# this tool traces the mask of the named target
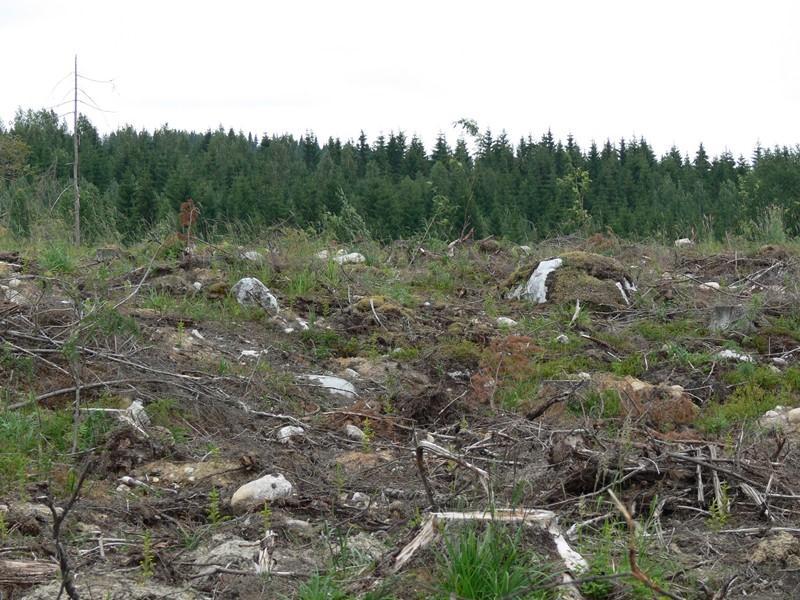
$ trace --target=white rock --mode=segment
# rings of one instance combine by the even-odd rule
[[[800,423],[800,408],[795,408],[790,410],[785,414],[786,418],[789,423],[796,424]]]
[[[364,507],[368,505],[370,501],[370,497],[366,494],[362,492],[356,492],[352,494],[351,500],[355,505],[359,506]]]
[[[454,380],[467,380],[471,377],[469,371],[454,371],[446,373],[449,377]]]
[[[195,562],[200,569],[200,574],[209,575],[217,571],[217,566],[234,567],[252,567],[254,558],[259,549],[259,541],[250,542],[238,537],[231,539],[224,539],[222,535],[214,535],[211,540],[211,545],[197,550],[195,554]]]
[[[357,441],[364,441],[366,437],[365,433],[359,428],[351,424],[347,424],[344,428],[344,432],[347,437],[352,440]]]
[[[691,246],[695,244],[694,243],[691,239],[687,238],[681,238],[676,240],[675,239],[674,245],[677,247]]]
[[[258,358],[259,356],[268,354],[268,350],[242,350],[240,353],[239,358]]]
[[[532,248],[530,246],[526,245],[521,245],[520,247],[519,245],[519,250],[523,252],[525,254],[529,254],[532,252]]]
[[[256,251],[247,251],[242,253],[241,257],[246,260],[253,262],[259,263],[264,260],[264,256],[260,253]]]
[[[198,281],[196,281],[192,283],[192,287],[197,291],[200,291],[202,288],[202,283]]]
[[[204,336],[196,329],[192,329],[191,331],[191,335],[197,339],[203,341],[201,340],[205,340]]]
[[[707,282],[701,283],[699,287],[702,289],[719,291],[721,288],[720,284],[718,282],[711,281]]]
[[[577,377],[579,380],[586,381],[590,381],[592,377],[590,376],[592,375],[586,372],[579,372],[578,374],[577,372]]]
[[[513,327],[518,325],[517,321],[508,317],[497,317],[496,322],[499,327]]]
[[[245,484],[235,491],[231,499],[231,505],[234,510],[238,512],[246,511],[251,508],[260,507],[265,503],[290,496],[294,489],[292,484],[281,474],[269,474],[258,479]]]
[[[297,533],[308,535],[313,532],[313,525],[307,521],[299,519],[287,518],[283,521],[282,525],[288,529],[293,531]]]
[[[288,444],[293,437],[298,437],[303,436],[305,432],[303,428],[298,426],[283,426],[277,433],[276,437],[278,442],[282,444]]]
[[[361,377],[360,376],[358,372],[351,368],[347,368],[343,371],[343,375],[349,380],[357,380]]]
[[[569,337],[565,334],[561,333],[563,334],[560,334],[555,338],[556,342],[560,343],[561,344],[568,344],[569,342]]]
[[[783,431],[788,428],[788,421],[787,414],[790,410],[782,406],[776,406],[775,408],[766,412],[759,420],[759,426],[768,430],[774,430]]]
[[[317,253],[316,253],[315,257],[320,260],[326,260],[330,257],[329,250],[325,249],[321,251]]]
[[[729,349],[725,349],[717,353],[715,356],[720,359],[731,359],[738,360],[742,362],[755,362],[754,358],[748,355]]]
[[[334,257],[333,260],[340,265],[345,264],[353,264],[362,263],[366,261],[365,256],[357,252],[352,252],[354,253],[341,254]]]
[[[315,382],[327,390],[331,394],[344,396],[348,398],[352,398],[356,396],[356,389],[352,383],[344,379],[336,377],[323,375],[307,375],[299,377]]]
[[[277,313],[279,309],[277,299],[263,283],[256,278],[247,277],[238,281],[231,290],[238,303],[244,306],[250,306],[254,305],[259,306],[265,310]]]
[[[774,357],[773,359],[772,357],[772,362],[776,365],[782,367],[788,366],[788,362],[785,358],[781,357]]]
[[[547,260],[541,261],[536,268],[525,285],[520,285],[511,292],[508,297],[511,299],[529,299],[541,303],[546,302],[546,281],[549,274],[559,268],[564,263],[560,257]]]

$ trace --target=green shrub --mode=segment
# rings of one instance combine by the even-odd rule
[[[46,246],[40,253],[40,261],[43,268],[47,271],[58,274],[69,274],[74,273],[77,269],[76,261],[70,248],[64,243],[53,243]]]

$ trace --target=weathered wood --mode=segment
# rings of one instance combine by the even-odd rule
[[[55,563],[40,561],[0,560],[0,588],[9,587],[27,587],[48,582],[57,576],[58,568]]]

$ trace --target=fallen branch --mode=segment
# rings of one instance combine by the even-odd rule
[[[417,442],[416,452],[418,467],[422,461],[422,457],[423,449],[454,462],[460,466],[475,473],[482,485],[486,494],[489,505],[493,505],[493,493],[490,485],[489,474],[484,470],[471,464],[459,456],[448,450],[431,442],[425,440]],[[432,494],[429,493],[429,498],[432,502]],[[426,482],[425,477],[422,481]],[[426,492],[428,487],[426,483]]]
[[[0,590],[7,588],[28,587],[45,583],[51,580],[57,573],[58,567],[53,563],[42,561],[0,560]],[[3,597],[1,592],[0,597]]]
[[[667,456],[683,461],[690,462],[727,475],[752,486],[756,488],[761,487],[758,483],[741,475],[736,472],[700,459],[679,453],[668,453]]]
[[[67,394],[72,394],[79,390],[86,390],[123,384],[132,383],[159,383],[164,381],[160,379],[127,378],[115,380],[104,381],[56,390],[37,396],[34,398],[12,404],[7,407],[7,410],[15,410],[54,397]]]

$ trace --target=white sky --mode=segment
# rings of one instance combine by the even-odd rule
[[[127,123],[151,130],[168,122],[171,127],[200,130],[222,126],[257,134],[314,131],[322,141],[328,137],[355,138],[363,127],[370,139],[393,130],[419,134],[429,147],[439,130],[455,141],[453,121],[466,116],[498,132],[505,128],[514,142],[523,134],[538,137],[549,128],[563,140],[571,131],[585,149],[590,141],[644,136],[661,154],[673,144],[693,155],[701,140],[712,155],[727,149],[749,157],[757,141],[766,146],[800,143],[800,3],[795,1],[673,0],[669,2],[602,0],[582,1],[355,1],[224,1],[0,0],[0,118],[8,125],[17,107],[34,108],[54,105],[70,97],[71,79],[58,83],[72,68],[73,53],[78,53],[79,73],[99,79],[115,79],[114,87],[83,81],[80,85],[108,114],[82,107],[102,133]]]

